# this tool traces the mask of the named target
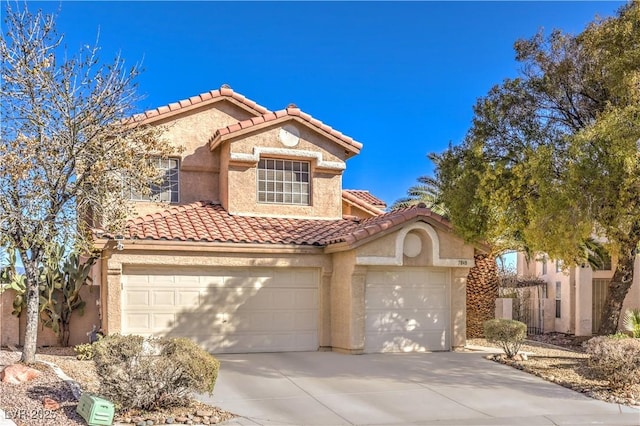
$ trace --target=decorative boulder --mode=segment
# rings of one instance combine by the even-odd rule
[[[1,382],[6,383],[18,385],[26,382],[32,380],[40,375],[40,371],[26,366],[21,364],[14,364],[6,367],[0,374]]]

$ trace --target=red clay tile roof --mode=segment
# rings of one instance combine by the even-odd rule
[[[268,113],[268,109],[264,107],[236,92],[224,84],[221,88],[207,92],[176,102],[150,110],[144,112],[135,116],[135,119],[142,120],[147,123],[162,119],[180,112],[214,103],[224,99],[229,100],[248,111],[256,115],[260,115]]]
[[[316,130],[320,133],[337,140],[354,153],[358,153],[363,145],[349,137],[307,114],[296,107],[289,107],[285,109],[273,112],[268,112],[262,115],[245,120],[217,130],[209,141],[211,149],[215,148],[220,142],[228,136],[240,131],[254,127],[264,123],[286,121],[292,117]]]
[[[377,215],[384,214],[384,211],[380,208],[368,202],[363,198],[353,193],[355,192],[357,193],[362,192],[368,194],[368,191],[362,191],[342,190],[342,200],[350,204],[354,205],[360,209],[372,215]],[[371,196],[372,199],[376,197]],[[387,206],[385,205],[383,208]]]
[[[382,200],[376,197],[366,190],[343,190],[343,194],[346,192],[360,199],[366,203],[379,209],[383,209],[387,207],[386,203]]]
[[[342,242],[353,243],[418,217],[430,217],[448,227],[451,227],[446,220],[427,209],[414,206],[360,221],[351,219],[329,220],[234,216],[225,211],[220,205],[202,201],[172,208],[163,212],[137,218],[129,221],[124,236],[128,239],[188,241],[302,245],[322,246]]]
[[[433,221],[438,222],[446,228],[453,229],[451,223],[443,217],[433,212],[422,205],[408,207],[394,210],[388,213],[362,220],[355,229],[350,229],[337,239],[329,239],[325,241],[325,245],[341,242],[352,244],[356,242],[367,238],[385,230],[404,224],[418,218],[431,218]]]

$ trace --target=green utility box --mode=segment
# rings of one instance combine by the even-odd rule
[[[104,399],[87,393],[83,393],[80,399],[76,410],[85,420],[90,425],[112,425],[115,410],[113,403]]]

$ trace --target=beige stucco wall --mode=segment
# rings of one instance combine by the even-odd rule
[[[79,344],[88,342],[88,338],[87,333],[91,331],[94,324],[97,326],[100,324],[96,307],[96,302],[99,296],[99,288],[96,286],[85,286],[81,291],[81,297],[86,303],[86,307],[84,311],[84,315],[80,315],[77,311],[72,314],[70,326],[70,334],[69,345],[72,346]],[[0,311],[0,345],[4,346],[8,345],[12,345],[16,346],[24,344],[24,335],[26,323],[26,314],[23,312],[19,318],[11,314],[13,309],[12,304],[15,294],[12,290],[6,290],[0,297],[1,302]],[[39,324],[38,329],[38,338],[37,342],[38,346],[58,346],[57,338],[51,329],[45,327]]]
[[[164,136],[175,146],[185,148],[182,152],[176,151],[174,158],[180,158],[180,198],[178,204],[186,204],[203,200],[220,202],[220,182],[219,175],[221,168],[219,150],[210,151],[208,144],[209,140],[217,129],[251,117],[250,113],[228,102],[221,101],[209,106],[189,111],[158,124],[167,128]],[[164,210],[172,204],[166,203],[140,202],[132,202],[137,216]]]
[[[343,200],[342,203],[342,214],[347,215],[354,216],[363,219],[369,218],[374,216],[376,216],[354,205]]]
[[[451,268],[451,290],[450,294],[451,300],[451,344],[453,349],[463,348],[466,343],[466,286],[467,276],[469,272],[469,268]]]
[[[408,257],[402,254],[399,258],[404,266],[443,266],[434,264],[435,259],[468,259],[471,267],[474,253],[474,247],[464,243],[464,241],[452,233],[439,229],[436,224],[429,225],[435,232],[435,243],[425,230],[420,228],[410,230],[404,238],[410,235],[418,237],[421,241],[422,249],[417,257]],[[398,239],[405,233],[404,229],[420,222],[406,223],[402,228],[396,229],[374,239],[366,244],[357,247],[356,256],[366,258],[392,258],[397,256]],[[404,243],[400,241],[401,251]],[[439,247],[436,254],[435,247]]]
[[[364,290],[366,274],[366,268],[355,266],[355,253],[353,250],[332,254],[333,272],[331,279],[331,344],[334,351],[349,353],[362,353],[364,349]]]
[[[285,147],[277,137],[283,125],[274,125],[223,143],[223,152],[228,150],[228,155],[232,156],[229,166],[222,169],[225,176],[222,183],[227,187],[228,195],[223,198],[223,206],[232,214],[238,214],[260,216],[277,216],[309,218],[337,219],[342,217],[342,170],[321,168],[317,158],[309,157],[310,153],[320,153],[323,162],[331,162],[344,166],[346,156],[343,149],[333,142],[321,137],[304,126],[296,126],[300,134],[299,143],[294,147]],[[257,185],[256,162],[233,161],[233,154],[253,155],[256,148],[265,148],[279,150],[287,150],[288,154],[264,154],[259,158],[284,158],[310,162],[311,169],[310,180],[310,206],[261,203],[257,201]],[[227,160],[223,158],[223,164],[227,164]],[[289,122],[286,126],[293,126]]]
[[[451,231],[446,231],[438,227],[435,227],[439,239],[440,255],[441,258],[474,258],[474,247],[465,243],[463,239],[457,236]]]

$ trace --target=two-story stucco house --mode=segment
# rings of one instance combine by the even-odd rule
[[[130,219],[122,239],[101,237],[96,242],[104,251],[94,275],[95,311],[86,319],[79,318],[71,340],[78,342],[96,321],[108,333],[187,336],[212,352],[243,352],[332,350],[350,353],[447,350],[465,345],[465,289],[467,272],[473,264],[474,248],[455,236],[448,221],[421,206],[385,213],[385,204],[366,191],[344,190],[341,183],[349,159],[359,153],[363,145],[292,106],[273,112],[225,87],[143,113],[146,123],[167,127],[166,137],[185,151],[157,163],[165,172],[164,184],[155,189],[154,200],[134,199],[138,216]]]
[[[551,259],[544,255],[527,261],[523,253],[519,253],[517,260],[517,272],[519,276],[537,276],[547,284],[542,289],[542,297],[548,299],[547,307],[550,320],[543,330],[547,332],[559,332],[584,336],[589,336],[597,332],[600,325],[601,312],[606,298],[608,284],[612,279],[616,265],[616,259],[608,259],[600,268],[594,269],[587,264],[579,266],[564,267],[560,261]],[[622,310],[623,315],[627,309],[640,308],[640,254],[635,258],[633,283],[625,298]]]

